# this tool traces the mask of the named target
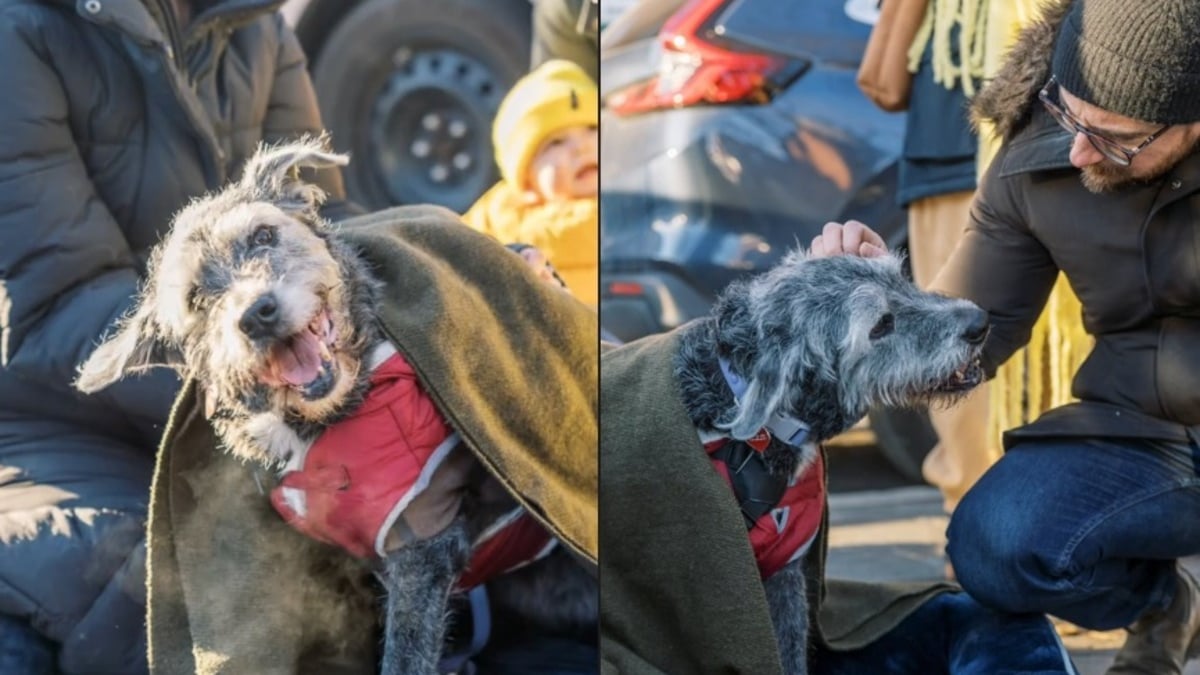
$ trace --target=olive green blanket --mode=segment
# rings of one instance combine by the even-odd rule
[[[677,348],[677,336],[671,333],[604,350],[601,359],[601,552],[601,632],[602,670],[606,673],[780,673],[782,668],[763,588],[742,516],[728,486],[713,469],[684,408],[671,363]],[[833,649],[850,649],[864,645],[882,635],[929,598],[954,587],[946,584],[869,584],[823,579],[828,525],[826,520],[808,558],[809,595],[820,640]]]
[[[465,227],[452,212],[432,207],[401,207],[341,223],[341,236],[360,249],[384,285],[380,323],[389,338],[417,370],[424,386],[473,452],[565,545],[591,564],[597,561],[598,322],[595,313],[568,295],[535,279],[520,258],[490,239]],[[155,673],[375,673],[376,614],[368,569],[341,551],[310,541],[290,529],[270,507],[266,495],[272,476],[220,452],[195,383],[188,383],[177,401],[161,449],[153,485],[148,534],[148,623],[151,670]]]

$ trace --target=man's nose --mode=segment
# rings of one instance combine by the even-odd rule
[[[1077,168],[1082,168],[1096,164],[1106,160],[1105,156],[1097,150],[1084,133],[1080,132],[1073,137],[1070,155],[1070,163]]]

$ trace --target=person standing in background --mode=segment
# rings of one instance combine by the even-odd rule
[[[77,367],[131,307],[151,249],[166,232],[173,214],[190,200],[233,179],[260,142],[278,142],[321,131],[322,125],[300,45],[277,11],[283,0],[88,0],[84,2],[11,2],[0,5],[0,130],[0,441],[0,673],[139,673],[147,671],[144,526],[156,449],[179,383],[173,372],[157,370],[86,397],[72,389]],[[330,196],[325,212],[332,220],[352,210],[345,202],[340,172],[327,170],[314,178]]]
[[[922,288],[928,288],[957,245],[965,229],[976,186],[977,138],[969,120],[968,103],[980,84],[987,0],[927,1],[924,17],[906,54],[912,79],[907,101],[905,134],[899,165],[897,202],[908,210],[908,249],[914,281]],[[926,457],[921,470],[925,479],[942,492],[945,512],[951,514],[962,496],[999,456],[999,435],[988,435],[988,386],[980,386],[950,407],[930,409],[929,417],[939,441]],[[882,20],[905,21],[897,13]],[[947,577],[954,573],[947,563]],[[887,52],[894,59],[900,52]],[[883,26],[898,31],[897,26]]]
[[[533,7],[533,40],[531,52],[531,71],[547,62],[556,59],[565,59],[578,65],[586,72],[593,82],[599,82],[599,0],[538,0]]]

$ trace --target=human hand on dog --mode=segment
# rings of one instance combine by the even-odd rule
[[[512,243],[506,247],[518,254],[522,259],[534,272],[538,279],[560,289],[567,290],[566,284],[561,278],[554,267],[541,250],[531,245],[519,243]]]
[[[887,254],[887,247],[881,236],[862,223],[853,220],[843,223],[830,222],[825,225],[822,233],[813,239],[809,253],[810,257],[819,258],[843,255],[856,255],[862,257],[877,257]]]

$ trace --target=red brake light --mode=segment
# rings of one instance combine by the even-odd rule
[[[608,293],[614,296],[640,296],[644,294],[644,288],[641,283],[633,282],[613,282],[608,285]]]
[[[784,65],[784,59],[758,53],[732,50],[714,43],[709,25],[716,13],[731,0],[691,0],[667,20],[659,34],[663,52],[658,75],[611,95],[608,100],[609,109],[622,116],[669,108],[685,107],[699,104],[758,103],[768,101],[769,76]]]

